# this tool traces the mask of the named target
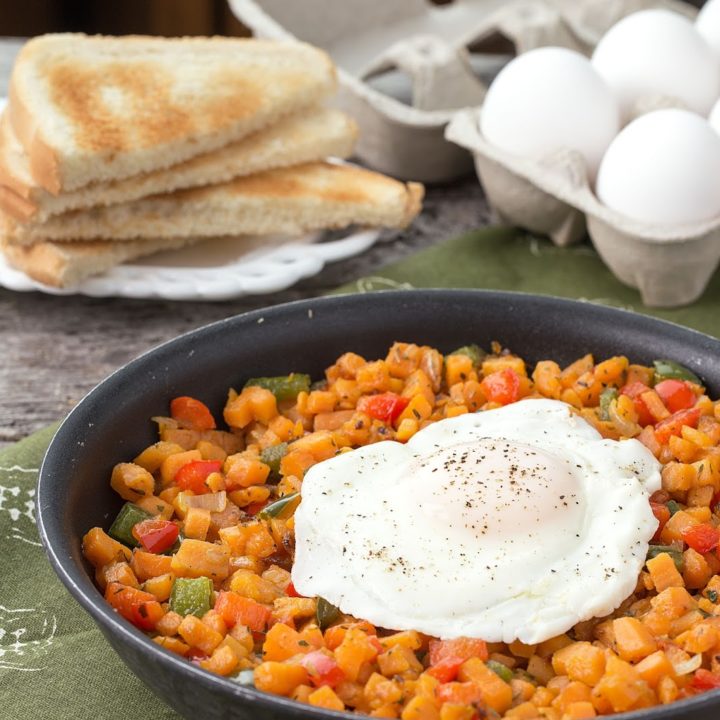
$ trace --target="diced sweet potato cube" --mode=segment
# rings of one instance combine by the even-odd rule
[[[99,568],[116,561],[130,560],[131,556],[131,550],[112,538],[100,528],[96,527],[87,532],[83,538],[82,548],[84,555],[94,567]]]
[[[131,562],[132,567],[139,580],[144,581],[150,578],[160,576],[172,572],[172,557],[163,555],[159,555],[136,548],[133,552]]]
[[[582,682],[591,687],[598,683],[605,671],[605,654],[601,649],[588,642],[577,642],[562,648],[555,652],[552,658],[552,666],[557,675],[566,675],[572,680]]]
[[[566,708],[563,716],[563,720],[585,720],[591,718],[595,718],[597,714],[591,701],[577,701],[569,704]]]
[[[276,398],[269,390],[255,386],[245,388],[239,395],[229,397],[223,412],[225,422],[232,428],[244,428],[253,421],[258,421],[266,425],[278,415]]]
[[[190,646],[178,638],[160,635],[153,638],[153,641],[162,647],[183,657],[187,656],[190,651]]]
[[[288,696],[300,685],[308,684],[309,679],[307,671],[303,666],[273,661],[265,661],[255,668],[254,675],[255,687],[259,690],[270,693]]]
[[[646,565],[654,585],[656,589],[659,593],[671,587],[683,587],[684,583],[683,579],[676,567],[672,557],[666,553],[660,553],[655,557],[647,561]]]
[[[488,668],[484,662],[478,658],[470,658],[459,668],[458,677],[462,682],[468,681],[475,684],[481,691],[483,701],[494,710],[502,715],[512,705],[512,691],[510,685],[501,679],[498,675]]]
[[[172,573],[165,574],[150,578],[143,583],[143,590],[154,595],[159,602],[164,602],[168,600],[171,594],[173,584],[175,579]]]
[[[187,644],[200,650],[209,656],[222,641],[223,636],[196,617],[192,614],[185,616],[178,628],[178,633]]]
[[[214,650],[210,658],[200,661],[200,666],[205,669],[223,676],[227,676],[233,673],[237,668],[239,663],[239,659],[233,650],[229,645],[221,645]]]
[[[409,647],[400,645],[394,645],[378,656],[378,662],[381,672],[388,677],[392,677],[398,675],[402,675],[408,672],[418,673],[422,671],[422,666],[413,652]]]
[[[148,496],[153,495],[155,483],[153,476],[144,468],[133,463],[118,463],[113,469],[110,482],[111,487],[124,499],[131,502],[135,502],[141,498]]]
[[[720,640],[720,634],[715,626],[705,622],[700,622],[677,638],[676,641],[680,641],[682,646],[686,652],[693,654],[704,653],[710,651],[717,646]]]
[[[410,374],[406,380],[405,385],[401,393],[402,396],[411,399],[417,395],[422,395],[432,407],[435,402],[435,393],[433,389],[432,384],[425,371],[421,369],[417,369]]]
[[[703,589],[714,573],[705,558],[700,553],[689,547],[683,554],[683,579],[686,587],[693,589]]]
[[[679,689],[675,680],[672,677],[666,676],[659,681],[657,688],[657,697],[661,704],[669,704],[678,699],[679,693]]]
[[[414,651],[420,649],[422,646],[422,640],[419,634],[415,631],[403,631],[386,636],[381,639],[380,642],[383,647],[387,649],[398,645]]]
[[[296,655],[306,653],[314,649],[306,643],[301,645],[301,634],[284,623],[276,623],[267,633],[263,646],[263,659],[273,661],[284,661]]]
[[[229,574],[230,567],[229,563],[230,553],[227,546],[193,539],[184,539],[177,553],[172,557],[171,570],[179,577],[197,577],[208,576],[214,581],[224,580]]]
[[[158,516],[163,519],[170,520],[172,517],[174,510],[172,505],[161,498],[153,495],[149,495],[138,499],[138,500],[134,503],[154,516]]]
[[[445,359],[445,371],[446,383],[448,387],[460,382],[464,382],[470,379],[478,380],[477,372],[475,371],[472,359],[468,355],[462,354],[456,354],[454,355],[448,355]]]
[[[158,621],[155,628],[157,632],[163,635],[170,636],[176,635],[179,627],[184,617],[173,611],[169,611]]]
[[[190,507],[188,509],[183,522],[183,532],[185,537],[200,540],[205,540],[210,526],[211,518],[209,509]]]
[[[531,702],[527,701],[519,704],[511,708],[504,716],[509,720],[535,720],[540,717],[538,706]],[[450,706],[461,709],[466,708],[472,712],[474,712],[471,707],[463,706]],[[473,715],[467,716],[462,715],[462,720],[472,720]],[[441,720],[447,720],[446,716],[441,713]],[[442,706],[444,710],[446,706]]]
[[[442,720],[440,713],[434,700],[425,696],[415,696],[406,705],[401,715],[401,720]]]
[[[137,456],[133,462],[142,467],[151,473],[156,472],[160,467],[163,461],[170,455],[182,452],[183,448],[179,444],[162,441],[158,441],[147,448]]]
[[[669,676],[674,677],[674,668],[667,655],[664,651],[658,650],[640,661],[635,667],[641,678],[652,688],[656,688],[661,679],[665,676]]]
[[[579,702],[590,702],[591,696],[591,691],[590,687],[583,683],[578,681],[570,681],[560,692],[553,702],[553,706],[565,714],[568,707],[572,704]]]
[[[695,609],[697,605],[696,601],[688,592],[684,587],[673,586],[661,592],[656,596],[651,599],[651,604],[654,609],[672,619],[676,619],[685,614],[689,611]]]
[[[250,570],[240,569],[235,572],[230,579],[230,589],[240,595],[254,600],[261,603],[270,604],[277,598],[283,595],[282,591],[270,581],[264,579],[260,576]]]
[[[693,466],[685,463],[670,462],[663,467],[662,472],[662,483],[663,489],[670,493],[676,493],[688,491],[695,483],[697,478],[697,471]]]
[[[647,628],[637,618],[631,617],[616,618],[613,623],[615,636],[616,649],[621,658],[630,662],[635,662],[644,658],[653,653],[657,650],[657,644],[654,638]]]
[[[226,486],[229,491],[238,488],[245,488],[256,485],[263,485],[266,481],[270,473],[270,467],[258,458],[254,457],[247,453],[242,453],[228,457],[225,464],[226,479]]]
[[[103,588],[110,583],[118,583],[139,589],[139,583],[137,578],[130,565],[125,561],[113,562],[99,569],[96,575],[99,584]]]
[[[546,659],[542,658],[538,655],[534,653],[528,660],[527,672],[543,684],[549,681],[555,674],[551,663]],[[509,667],[513,667],[512,665],[508,665]],[[496,655],[492,657],[495,659]]]
[[[356,681],[363,663],[376,659],[379,651],[366,633],[356,628],[351,627],[347,630],[341,643],[335,650],[335,658],[349,681]]]
[[[325,685],[312,692],[308,697],[308,703],[314,706],[332,710],[341,711],[346,707],[331,687]]]

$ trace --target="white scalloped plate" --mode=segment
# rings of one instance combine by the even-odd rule
[[[291,240],[281,237],[254,237],[213,239],[179,250],[161,252],[130,264],[119,265],[101,275],[90,278],[75,287],[61,289],[39,283],[10,267],[0,254],[0,286],[16,291],[38,291],[58,295],[80,294],[95,297],[120,297],[193,301],[221,301],[246,295],[276,292],[291,286],[299,280],[319,273],[326,263],[351,257],[363,252],[373,245],[381,235],[379,230],[355,232],[339,239],[320,242],[323,234],[313,234]]]
[[[302,279],[319,273],[327,263],[355,256],[365,251],[377,241],[381,233],[377,230],[369,230],[322,242],[323,233],[316,233],[296,238],[274,236],[212,239],[183,249],[160,252],[132,263],[117,266],[103,274],[88,279],[74,287],[61,289],[42,284],[9,266],[0,252],[0,286],[15,291],[37,291],[57,295],[80,294],[95,297],[121,297],[194,301],[217,301],[231,299],[245,295],[276,292],[287,288]],[[0,112],[8,100],[0,96]]]

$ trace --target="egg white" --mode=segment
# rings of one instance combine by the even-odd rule
[[[537,643],[568,630],[579,621],[611,613],[633,591],[657,523],[648,504],[648,495],[661,487],[660,464],[638,440],[607,441],[567,405],[558,401],[533,399],[518,402],[503,408],[444,420],[424,428],[406,444],[382,442],[354,450],[313,466],[304,478],[301,503],[295,515],[296,556],[292,572],[293,585],[303,595],[324,597],[347,613],[393,630],[414,629],[443,639],[469,635],[491,641]]]

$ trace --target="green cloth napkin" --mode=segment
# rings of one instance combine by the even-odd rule
[[[508,290],[566,297],[627,309],[672,321],[720,338],[720,273],[716,273],[702,297],[690,306],[673,309],[657,309],[644,307],[637,291],[624,285],[614,277],[588,242],[565,248],[556,247],[550,241],[510,228],[501,227],[475,231],[419,253],[381,270],[377,276],[361,279],[340,289],[344,292],[404,288],[466,288]]]
[[[0,453],[0,659],[0,709],[10,718],[93,720],[112,716],[113,720],[167,719],[180,717],[142,685],[108,646],[88,616],[74,602],[54,575],[40,545],[34,521],[34,491],[39,464],[55,429],[53,425]],[[340,290],[367,291],[400,287],[445,287],[506,289],[566,296],[647,312],[718,336],[720,332],[720,277],[716,277],[702,299],[691,307],[674,310],[648,310],[642,307],[637,293],[618,283],[587,244],[563,250],[549,243],[510,229],[490,229],[467,234],[383,269],[378,276],[362,279]]]

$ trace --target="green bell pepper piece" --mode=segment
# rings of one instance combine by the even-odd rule
[[[693,372],[676,362],[668,359],[659,359],[654,361],[655,373],[655,382],[667,379],[676,379],[689,381],[701,385],[701,380]]]
[[[264,377],[251,378],[246,382],[244,387],[256,386],[264,388],[271,391],[275,396],[278,401],[294,400],[300,392],[310,390],[311,379],[309,375],[298,373],[293,373],[286,376]]]
[[[666,505],[670,513],[671,518],[675,513],[681,510],[680,506],[677,502],[673,500],[669,500]]]
[[[599,413],[600,420],[606,421],[610,420],[609,409],[613,400],[617,399],[618,395],[618,390],[613,387],[608,387],[603,390],[600,395],[599,401],[600,415]]]
[[[666,553],[673,559],[675,565],[679,572],[683,572],[683,555],[681,550],[673,546],[653,545],[649,545],[647,556],[647,560],[652,559],[661,554]]]
[[[259,513],[259,517],[263,519],[278,518],[284,519],[290,516],[299,503],[300,495],[299,491],[284,496],[272,503],[268,505]]]
[[[210,610],[211,595],[213,588],[212,581],[207,576],[198,578],[178,578],[174,581],[169,601],[170,609],[183,617],[190,614],[201,617]]]
[[[123,506],[109,529],[108,534],[115,539],[122,543],[131,547],[137,547],[139,543],[132,533],[134,525],[153,516],[142,508],[130,502],[126,502]]]
[[[280,466],[282,458],[286,455],[287,451],[288,443],[283,442],[277,445],[268,447],[261,452],[260,460],[271,468],[271,477],[278,478],[280,474]]]
[[[318,626],[323,631],[333,623],[340,615],[340,610],[328,601],[321,597],[317,598],[316,618]]]
[[[469,356],[475,366],[479,366],[487,354],[485,351],[476,344],[471,344],[469,345],[463,346],[449,353],[449,355],[457,355],[461,354]]]
[[[493,660],[489,660],[486,662],[487,668],[491,670],[497,675],[504,681],[508,683],[513,679],[513,674],[512,670],[505,665],[497,661]]]

